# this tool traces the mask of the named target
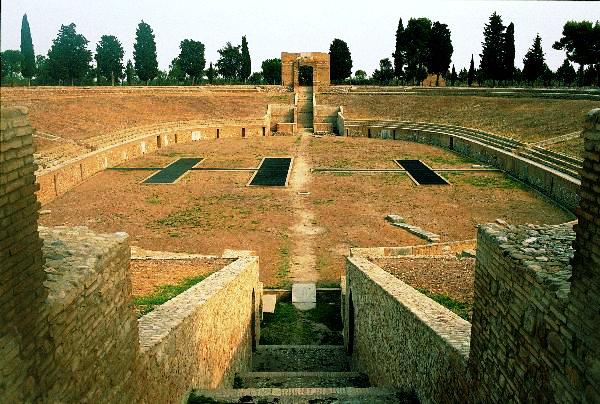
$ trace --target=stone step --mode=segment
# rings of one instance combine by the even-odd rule
[[[252,361],[252,369],[256,372],[343,372],[350,370],[350,358],[347,354],[343,346],[333,345],[259,345],[253,354]]]
[[[193,390],[188,400],[189,404],[212,403],[259,403],[268,404],[275,403],[282,404],[315,403],[359,403],[382,404],[394,403],[396,404],[417,402],[414,395],[403,393],[393,389],[378,387],[360,388],[348,387],[340,388],[290,388],[286,389],[274,388],[224,389],[214,390]]]
[[[286,388],[309,387],[370,387],[368,376],[360,372],[248,372],[236,376],[236,381],[234,384],[236,388]]]

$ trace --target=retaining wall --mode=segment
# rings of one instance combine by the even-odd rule
[[[152,129],[149,134],[145,128],[139,128],[139,136],[135,136],[135,132],[128,136],[133,139],[85,154],[66,163],[37,173],[37,182],[39,183],[38,200],[43,204],[50,202],[56,197],[66,192],[93,175],[107,168],[121,164],[126,161],[154,152],[158,149],[172,144],[183,143],[208,139],[252,137],[270,135],[267,118],[265,121],[253,122],[244,125],[234,124],[222,124],[214,125],[198,124],[176,125],[171,129],[166,123],[162,129]]]
[[[346,344],[353,356],[353,367],[368,374],[373,385],[394,387],[402,390],[416,392],[421,402],[428,403],[451,402],[465,402],[468,396],[467,362],[470,337],[470,324],[453,313],[364,258],[358,257],[348,257],[346,263],[346,279],[344,313],[344,331]]]
[[[359,248],[350,248],[351,256],[370,257],[387,257],[413,255],[421,255],[428,256],[439,255],[456,254],[466,250],[476,250],[476,239],[471,240],[467,240],[441,243],[432,243],[412,246],[394,247],[381,247]]]
[[[64,227],[46,228],[40,227],[40,234],[44,241],[44,251],[46,278],[45,285],[48,290],[48,296],[44,305],[46,322],[49,328],[49,337],[46,346],[47,352],[40,364],[46,383],[44,402],[135,402],[138,383],[137,377],[138,333],[136,317],[131,304],[131,282],[129,268],[130,251],[126,233],[98,234],[84,228],[70,228]]]
[[[232,386],[234,373],[249,370],[253,345],[258,340],[260,327],[260,315],[259,308],[262,297],[262,287],[259,281],[259,266],[258,257],[245,257],[237,260],[143,317],[139,321],[141,355],[140,353],[140,401],[151,403],[176,403],[185,397],[191,387],[212,389],[222,386]]]
[[[572,211],[576,208],[578,201],[577,191],[581,182],[572,177],[536,162],[532,161],[513,153],[462,136],[434,130],[416,130],[403,128],[401,122],[393,123],[371,124],[371,121],[360,122],[353,121],[344,127],[344,133],[348,136],[363,136],[375,138],[384,138],[417,142],[447,148],[481,162],[498,168],[513,176],[546,195],[559,204]]]

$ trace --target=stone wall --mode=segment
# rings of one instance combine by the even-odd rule
[[[47,292],[43,286],[45,275],[42,267],[43,261],[41,249],[42,243],[38,234],[37,224],[39,204],[34,193],[37,187],[35,183],[33,155],[32,130],[27,117],[27,109],[22,107],[2,109],[0,123],[0,385],[0,402],[32,402],[39,398],[44,386],[40,373],[39,364],[45,353],[42,349],[42,342],[48,335],[48,326],[43,320],[43,303],[46,298]]]
[[[431,243],[420,245],[396,247],[380,247],[358,248],[350,248],[351,256],[372,257],[388,257],[414,255],[421,256],[447,255],[458,254],[466,250],[476,250],[476,239],[458,241],[438,243]]]
[[[262,287],[259,281],[258,257],[245,257],[237,260],[220,271],[213,274],[197,285],[157,308],[139,320],[141,355],[141,378],[139,382],[144,388],[140,390],[139,401],[151,403],[179,403],[191,388],[216,388],[220,386],[231,386],[235,372],[248,370],[253,346],[259,338],[260,316],[259,308],[262,294]]]
[[[300,66],[309,66],[313,67],[313,86],[318,90],[322,89],[330,85],[330,54],[321,52],[310,52],[296,53],[282,52],[281,56],[282,66],[282,86],[298,87],[299,83],[298,75]]]
[[[468,398],[467,360],[469,351],[470,329],[469,323],[364,258],[358,257],[348,257],[346,264],[346,279],[344,313],[344,331],[346,345],[353,355],[353,368],[367,373],[371,382],[378,386],[392,386],[405,391],[414,391],[422,402],[463,402]]]
[[[130,251],[126,233],[98,234],[82,227],[69,228],[65,227],[46,228],[40,227],[40,234],[44,241],[44,251],[46,278],[45,285],[48,291],[48,296],[44,305],[46,322],[49,328],[47,346],[51,347],[40,363],[47,385],[44,393],[46,402],[134,402],[137,382],[136,377],[137,356],[139,348],[136,316],[131,303],[131,284],[129,268]]]
[[[580,194],[580,204],[576,212],[578,219],[575,229],[577,237],[574,245],[575,253],[572,263],[573,271],[570,300],[567,309],[567,328],[574,331],[572,343],[573,352],[568,355],[568,361],[565,369],[574,388],[581,392],[580,400],[590,402],[600,402],[600,109],[594,109],[588,114],[582,135],[585,149]]]
[[[252,137],[270,135],[269,124],[260,121],[244,125],[223,123],[214,126],[205,124],[191,123],[184,125],[174,125],[171,129],[168,125],[157,129],[140,128],[136,131],[128,130],[128,136],[129,140],[85,154],[65,163],[37,173],[37,180],[39,184],[38,199],[42,204],[48,203],[58,196],[73,188],[91,176],[109,167],[113,167],[131,159],[137,158],[172,144],[219,138]],[[269,118],[266,122],[271,122]]]
[[[544,194],[559,204],[570,210],[574,210],[578,203],[577,191],[579,187],[580,181],[570,176],[540,163],[535,162],[506,150],[494,147],[470,138],[447,132],[441,129],[416,130],[403,128],[408,122],[382,122],[377,124],[367,120],[363,121],[354,120],[349,122],[344,122],[343,133],[348,136],[359,136],[410,141],[444,147],[483,163],[491,165],[504,171]],[[465,128],[455,127],[459,129]]]

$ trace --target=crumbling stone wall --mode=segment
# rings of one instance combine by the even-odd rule
[[[41,248],[42,243],[38,235],[37,224],[39,204],[34,193],[36,189],[33,156],[32,130],[27,117],[27,109],[23,107],[1,109],[0,130],[0,402],[28,402],[39,398],[44,386],[39,367],[40,360],[47,354],[43,342],[48,332],[47,324],[43,320],[43,304],[47,293],[43,286],[45,278]]]
[[[232,387],[234,373],[248,370],[251,362],[252,347],[259,339],[260,319],[259,309],[262,293],[258,270],[258,257],[243,257],[210,276],[197,285],[162,305],[139,320],[141,353],[140,358],[140,386],[144,386],[140,391],[139,401],[150,403],[179,403],[190,388],[216,388],[222,386]]]
[[[319,90],[330,85],[330,54],[321,52],[310,52],[296,53],[282,52],[281,56],[282,68],[282,85],[285,86],[297,87],[299,84],[299,70],[300,66],[311,66],[313,69],[313,87]]]
[[[49,384],[45,394],[47,402],[135,402],[135,396],[137,355],[139,350],[137,321],[131,302],[132,291],[129,268],[130,252],[127,235],[123,233],[109,234],[97,234],[84,227],[60,227],[48,228],[40,227],[40,234],[44,241],[45,270],[47,274],[46,286],[48,290],[48,296],[44,306],[46,310],[45,316],[50,332],[48,343],[53,349],[45,355],[40,365]]]
[[[573,270],[571,293],[566,315],[568,329],[574,332],[570,347],[573,351],[569,354],[565,371],[574,388],[581,392],[580,400],[590,402],[600,402],[600,109],[594,109],[587,115],[586,124],[582,135],[585,149],[580,192],[580,204],[576,212],[578,219],[575,229],[577,237],[574,244],[575,254],[572,262]]]
[[[580,204],[576,211],[578,219],[574,232],[570,225],[550,226],[535,226],[531,225],[500,227],[496,225],[483,226],[479,229],[475,281],[475,299],[472,330],[470,364],[475,402],[504,402],[516,399],[533,402],[600,402],[600,145],[600,109],[588,113],[585,131],[581,134],[585,142],[585,157],[579,194]]]
[[[344,340],[353,356],[353,367],[368,374],[371,382],[379,386],[392,386],[404,391],[416,393],[421,402],[466,402],[469,392],[467,373],[467,360],[469,351],[470,329],[469,323],[369,261],[361,257],[348,257],[346,263],[346,276],[344,314]]]

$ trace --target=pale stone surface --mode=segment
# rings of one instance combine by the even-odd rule
[[[304,310],[309,310],[316,307],[316,283],[294,283],[292,286],[292,302],[297,309]]]
[[[276,295],[272,294],[264,294],[262,300],[262,309],[263,313],[273,313],[275,312],[276,300]]]

